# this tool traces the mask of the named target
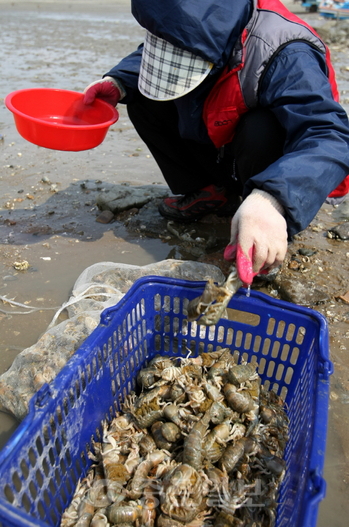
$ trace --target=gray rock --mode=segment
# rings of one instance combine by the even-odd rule
[[[114,218],[114,214],[109,210],[103,210],[98,216],[96,219],[97,222],[105,224],[110,223]]]
[[[280,274],[276,279],[273,284],[279,292],[281,299],[303,306],[310,307],[325,303],[330,300],[328,293],[315,287],[314,283],[310,281],[305,277],[300,276],[299,278],[295,279],[286,277]]]
[[[139,213],[128,218],[125,223],[128,230],[134,234],[141,234],[150,237],[157,238],[161,236],[169,234],[166,227],[168,220],[162,217],[158,211],[158,204],[160,200],[156,199],[153,199],[147,203],[140,209]]]
[[[343,202],[334,210],[332,214],[333,218],[337,221],[349,220],[349,198],[348,198]]]
[[[304,248],[300,248],[298,251],[299,254],[301,255],[310,257],[317,253],[317,250],[315,249],[313,249],[305,247]]]
[[[348,240],[349,238],[349,221],[347,221],[343,223],[336,226],[329,230],[329,232],[333,234],[336,239],[344,240]]]
[[[114,185],[112,188],[98,195],[96,202],[100,210],[110,210],[115,214],[135,207],[140,208],[152,200],[162,198],[169,196],[170,192],[168,186],[154,185],[145,185],[140,187],[136,187],[123,185]]]

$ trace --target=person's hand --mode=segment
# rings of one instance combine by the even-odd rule
[[[115,107],[120,99],[121,96],[120,91],[114,78],[107,76],[102,79],[95,81],[85,88],[84,93],[84,104],[88,105],[94,102],[95,98],[101,99]]]
[[[272,196],[263,190],[254,189],[241,205],[232,219],[231,228],[231,237],[229,245],[225,249],[224,256],[225,260],[236,260],[237,273],[244,284],[251,285],[255,275],[264,272],[268,272],[282,263],[285,257],[287,249],[287,227],[281,204]]]

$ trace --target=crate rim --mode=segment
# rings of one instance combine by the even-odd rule
[[[260,291],[248,290],[247,288],[241,287],[233,296],[239,299],[248,298],[259,300],[262,303],[288,311],[301,314],[307,317],[314,319],[319,325],[319,340],[321,344],[328,339],[328,322],[325,316],[321,313],[309,307],[274,298]],[[101,324],[105,326],[110,323],[112,313],[120,308],[132,298],[134,292],[140,288],[156,284],[181,286],[200,291],[205,287],[207,281],[195,281],[155,275],[147,275],[136,280],[118,303],[114,306],[109,307],[102,311],[100,319]],[[333,371],[333,363],[330,361],[328,353],[323,355],[322,351],[325,347],[320,345],[321,353],[321,357],[324,362],[324,374],[332,375]]]

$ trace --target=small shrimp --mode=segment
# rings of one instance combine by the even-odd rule
[[[164,381],[172,382],[179,378],[182,374],[182,372],[180,368],[172,364],[171,365],[171,366],[164,368],[161,372],[161,379]]]
[[[149,405],[155,401],[159,402],[158,401],[158,400],[161,396],[162,390],[163,390],[161,386],[156,386],[147,391],[138,397],[135,401],[135,405],[134,405],[136,410],[140,408],[144,405]]]
[[[180,360],[181,366],[192,365],[202,366],[203,364],[202,356],[200,355],[196,357],[191,357],[192,351],[187,346],[188,354],[186,358],[178,357],[179,362]]]
[[[160,450],[156,450],[148,455],[146,459],[139,464],[135,472],[131,483],[131,487],[128,493],[131,499],[137,499],[141,497],[143,490],[147,483],[147,478],[150,471],[155,467],[164,461],[167,455],[164,451]]]
[[[155,474],[155,480],[157,481],[161,479],[168,473],[174,470],[180,463],[173,459],[171,461],[168,457],[164,462],[160,463],[157,467]]]
[[[289,419],[287,415],[284,411],[281,411],[272,407],[264,406],[260,406],[260,418],[261,422],[267,425],[274,426],[280,429],[282,429],[287,433],[289,423]]]
[[[139,464],[141,460],[140,456],[139,455],[139,445],[135,444],[133,444],[133,448],[131,448],[127,458],[124,463],[124,465],[130,475],[132,475],[135,469]]]
[[[107,516],[106,515],[106,508],[100,508],[94,515],[91,521],[90,526],[91,527],[110,527]]]
[[[145,456],[153,451],[157,448],[156,444],[152,436],[144,431],[144,432],[141,437],[138,444],[139,444],[140,454],[143,456]]]
[[[89,527],[93,516],[93,514],[86,512],[80,516],[75,524],[75,527]]]
[[[170,422],[166,422],[162,424],[161,430],[162,434],[166,441],[173,443],[177,442],[181,437],[182,435],[180,429],[175,423]]]
[[[243,440],[237,440],[235,443],[228,445],[224,451],[219,463],[223,471],[225,469],[228,474],[233,470],[244,454],[245,450],[245,446]]]
[[[77,511],[79,507],[81,502],[91,486],[93,479],[93,471],[89,471],[86,477],[78,481],[76,489],[74,495],[70,504],[68,508],[64,512],[62,516],[61,523],[61,527],[70,527],[74,525],[78,519],[78,513]]]
[[[203,446],[205,456],[211,463],[215,463],[221,458],[226,442],[229,439],[231,428],[228,421],[214,427],[212,431],[207,434],[204,441]]]
[[[276,413],[273,408],[269,407],[261,407],[260,410],[260,418],[262,423],[267,424],[276,424],[278,418]]]
[[[60,527],[74,527],[78,519],[78,517],[76,511],[70,510],[71,511],[65,510],[62,516],[61,520]]]
[[[247,393],[239,392],[235,385],[230,383],[226,383],[223,388],[224,394],[228,404],[230,408],[240,413],[240,414],[249,412],[254,409],[255,404],[251,396]]]
[[[124,465],[125,457],[120,454],[120,446],[111,434],[107,434],[109,433],[105,422],[103,425],[103,436],[102,451],[101,451],[103,466],[106,480],[110,482],[117,482],[122,485],[127,482],[130,477],[129,473]]]
[[[249,485],[241,485],[236,489],[232,491],[229,490],[225,487],[223,487],[223,493],[220,498],[219,508],[225,513],[229,515],[234,515],[236,510],[244,506],[249,499],[249,489],[254,487],[256,485],[253,483]]]
[[[202,379],[203,372],[202,367],[201,365],[197,364],[185,364],[181,366],[181,373],[192,379],[198,379],[198,380]]]
[[[219,388],[210,382],[205,380],[202,384],[203,389],[206,393],[209,398],[210,399],[214,402],[221,402],[224,398]]]
[[[180,410],[182,409],[175,404],[168,404],[168,405],[164,407],[163,414],[164,418],[172,422],[177,425],[180,429],[182,429],[186,426],[182,419],[180,415]]]
[[[228,380],[232,383],[239,387],[243,383],[254,380],[258,378],[258,374],[256,370],[258,364],[245,363],[247,364],[232,365],[227,374]]]
[[[141,429],[148,428],[155,422],[162,418],[163,411],[159,404],[159,400],[155,400],[148,404],[144,404],[135,410],[134,414],[133,414],[137,424]]]
[[[230,354],[230,350],[227,349],[229,348],[221,348],[221,349],[211,352],[205,352],[201,354],[200,355],[200,356],[202,360],[202,366],[205,368],[209,368],[218,360],[219,360],[222,355],[223,354],[228,350]]]
[[[266,469],[281,481],[283,480],[285,474],[286,464],[285,460],[271,453],[270,450],[262,445],[258,445],[258,450],[257,455]]]
[[[277,456],[274,455],[270,458],[266,458],[264,461],[266,468],[281,481],[284,479],[285,472],[286,468],[286,461]]]
[[[122,414],[118,413],[111,422],[108,429],[110,433],[114,435],[115,432],[120,432],[118,433],[124,434],[133,429],[133,424],[131,419],[129,415]]]
[[[154,367],[161,371],[168,367],[171,367],[173,364],[172,360],[168,357],[164,357],[158,354],[150,360],[148,366],[150,367]]]
[[[218,515],[215,520],[214,527],[242,527],[247,524],[235,517],[234,515],[226,513],[222,511],[221,511]]]
[[[161,509],[164,514],[178,521],[188,523],[196,517],[204,497],[203,488],[203,480],[201,475],[192,467],[186,464],[181,464],[172,471],[166,474],[163,480],[163,485],[160,491],[160,495]]]
[[[170,451],[172,450],[174,445],[170,442],[166,440],[162,433],[162,429],[163,423],[162,421],[157,421],[151,425],[151,432],[154,440],[158,449],[163,450]]]
[[[78,518],[79,518],[86,514],[91,514],[91,518],[92,517],[95,511],[95,507],[90,498],[90,492],[91,488],[85,495],[81,501],[77,509]]]
[[[202,446],[204,437],[208,428],[210,420],[210,411],[207,411],[203,417],[197,422],[193,426],[187,437],[186,437],[184,441],[183,452],[183,463],[189,465],[195,469],[199,471],[202,467],[203,450]]]
[[[267,425],[259,424],[257,431],[253,434],[258,438],[260,442],[268,448],[274,455],[282,456],[288,439],[288,427],[282,427]]]
[[[219,291],[219,287],[215,285],[212,279],[208,279],[203,292],[200,296],[195,298],[189,302],[187,309],[188,317],[188,321],[192,321],[196,320],[200,316],[201,316],[218,295]]]
[[[204,456],[206,460],[212,463],[215,463],[219,461],[219,460],[222,456],[224,449],[224,447],[217,442],[215,441],[208,448],[204,450]]]
[[[185,391],[188,397],[188,401],[186,405],[191,407],[192,409],[202,411],[201,405],[207,404],[207,399],[205,394],[200,385],[194,382],[190,383],[185,386]]]
[[[227,347],[218,360],[212,365],[208,371],[207,375],[208,379],[212,381],[216,385],[220,388],[221,386],[221,380],[226,374],[230,366],[235,363],[233,356],[232,356],[230,351]]]
[[[126,505],[112,504],[107,508],[106,512],[108,520],[111,524],[120,525],[124,523],[129,523],[133,524],[141,517],[142,513],[142,505]]]
[[[174,402],[179,403],[184,401],[186,397],[184,388],[178,383],[174,382],[170,387],[167,399],[170,401]]]
[[[143,389],[145,389],[149,388],[157,381],[158,377],[158,370],[155,366],[151,366],[153,367],[144,368],[139,371],[137,375],[137,382],[139,386]]]
[[[171,517],[168,516],[164,514],[160,514],[157,520],[157,527],[184,527],[184,523],[175,520]]]
[[[258,447],[257,442],[253,439],[244,437],[237,440],[233,443],[228,445],[225,450],[219,462],[221,469],[225,471],[229,474],[234,470],[242,459],[245,453],[248,456],[252,456],[258,452]]]
[[[214,490],[217,490],[221,488],[221,486],[228,483],[228,480],[227,473],[222,471],[218,468],[214,466],[212,466],[206,470],[206,473],[210,483]]]
[[[156,509],[159,504],[158,500],[155,496],[155,490],[151,484],[148,484],[144,489],[144,494],[143,492],[144,497],[142,514],[141,519],[142,527],[154,527],[157,513],[156,514]]]
[[[219,320],[225,313],[228,305],[232,297],[243,284],[239,278],[235,267],[232,267],[230,273],[222,286],[216,286],[211,278],[209,279],[201,296],[189,302],[188,307],[188,320],[191,321],[198,319],[197,323],[204,325],[212,325],[217,324]]]
[[[211,506],[216,508],[221,496],[223,492],[223,488],[229,488],[229,480],[226,470],[222,471],[218,468],[212,465],[210,468],[206,469],[206,473],[211,487],[209,494],[208,493],[207,506],[209,507]]]
[[[94,479],[87,493],[88,498],[90,502],[96,510],[105,507],[109,505],[116,499],[119,494],[120,490],[120,486],[116,483],[111,482],[105,479],[105,473],[102,464],[94,466],[89,470],[93,469],[94,475]]]
[[[243,438],[246,434],[246,426],[241,422],[236,421],[233,425],[229,439],[229,441],[235,441]]]
[[[235,414],[232,409],[226,406],[220,402],[218,401],[217,401],[212,403],[211,408],[210,406],[211,422],[214,424],[221,424],[224,420],[228,418],[232,421],[235,417],[239,417],[239,414]]]

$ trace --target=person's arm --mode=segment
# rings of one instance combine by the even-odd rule
[[[135,94],[138,90],[138,79],[142,54],[143,43],[137,50],[121,60],[121,62],[104,75],[102,79],[95,81],[85,88],[85,96],[84,100],[85,104],[91,104],[96,97],[104,100],[115,106],[118,102],[127,103],[131,102]]]
[[[245,185],[242,204],[232,220],[230,243],[224,253],[227,260],[235,259],[239,275],[244,283],[251,284],[254,275],[262,269],[271,269],[284,261],[287,248],[287,234],[290,236],[306,228],[318,211],[328,195],[345,177],[349,172],[349,128],[347,116],[342,107],[334,101],[326,74],[326,66],[322,54],[305,43],[292,43],[282,50],[273,61],[265,75],[261,84],[259,101],[262,106],[270,108],[286,131],[284,155],[262,172],[249,179]]]
[[[125,91],[125,95],[122,99],[122,102],[128,104],[133,98],[135,93],[138,92],[138,80],[139,74],[142,55],[143,44],[141,44],[136,51],[135,51],[121,60],[117,65],[104,75],[115,78],[123,87]]]
[[[248,180],[244,192],[244,198],[256,187],[271,194],[283,207],[288,227],[288,234],[292,235],[306,228],[315,216],[330,192],[336,188],[349,172],[349,127],[347,115],[343,108],[333,99],[329,82],[325,72],[325,62],[322,54],[305,43],[292,43],[282,50],[273,61],[265,75],[261,86],[259,99],[262,106],[270,108],[286,131],[284,155],[262,172]]]

